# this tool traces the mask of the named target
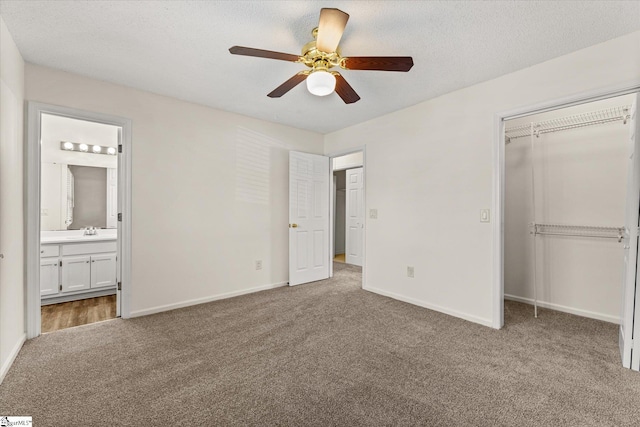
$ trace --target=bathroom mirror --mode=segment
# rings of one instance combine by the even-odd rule
[[[41,172],[41,229],[46,231],[69,230],[79,230],[87,227],[106,228],[117,228],[117,173],[115,168],[110,168],[42,162]]]

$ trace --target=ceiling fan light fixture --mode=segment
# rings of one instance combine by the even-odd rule
[[[310,93],[317,96],[325,96],[330,94],[334,92],[336,84],[336,80],[335,76],[331,73],[327,71],[321,70],[316,70],[311,73],[306,79],[307,87]]]

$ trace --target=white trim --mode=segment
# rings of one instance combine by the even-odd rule
[[[26,217],[26,276],[27,280],[26,301],[27,339],[37,337],[41,332],[39,277],[40,233],[40,146],[41,114],[45,113],[65,117],[117,126],[122,129],[119,143],[123,145],[123,152],[119,159],[125,166],[118,168],[118,190],[122,195],[122,206],[118,208],[123,215],[118,241],[121,246],[120,271],[122,286],[121,317],[126,318],[130,316],[131,274],[131,161],[132,124],[131,120],[120,117],[31,101],[28,102],[26,156],[26,195],[25,199]]]
[[[501,136],[504,135],[504,120],[498,116],[494,117],[494,142],[493,146],[494,166],[492,173],[492,185],[493,189],[492,206],[493,215],[492,230],[493,237],[492,242],[492,259],[494,283],[492,295],[492,299],[495,303],[492,318],[492,328],[499,329],[504,326],[504,216],[505,181],[504,170],[505,145]],[[500,166],[495,168],[495,161]]]
[[[492,176],[494,221],[492,232],[492,268],[493,274],[492,283],[492,299],[493,305],[491,326],[497,329],[502,328],[504,321],[504,229],[503,225],[504,217],[504,188],[505,178],[503,126],[505,120],[511,119],[577,105],[613,97],[620,96],[640,91],[640,78],[630,82],[584,92],[545,102],[517,108],[507,111],[499,112],[494,115],[493,158]]]
[[[419,300],[376,288],[370,287],[365,287],[364,290],[397,300],[408,303],[451,316],[481,325],[491,327],[492,325],[492,319],[486,319],[461,312],[445,307],[429,303]]]
[[[153,307],[141,310],[133,311],[130,314],[130,318],[143,316],[177,309],[201,304],[230,298],[276,288],[288,286],[288,282],[279,282],[279,283],[263,285],[238,291],[235,291],[197,299],[188,300],[176,303]]]
[[[120,316],[125,319],[131,317],[132,272],[132,160],[132,122],[128,119],[121,119],[125,121],[121,124],[122,133],[121,142],[123,147],[122,152],[119,156],[118,173],[118,195],[120,206],[117,212],[122,213],[122,220],[118,229],[120,246],[119,256],[120,266],[120,275],[119,280],[122,284],[121,289]]]
[[[366,145],[363,145],[326,154],[330,159],[330,176],[333,177],[334,170],[333,167],[333,158],[342,156],[359,152],[362,152],[363,184],[364,225],[364,229],[362,247],[362,255],[363,259],[362,268],[362,288],[365,289],[366,283],[366,238],[368,227],[368,212],[366,200],[367,190],[366,192],[367,181],[366,174],[367,170],[366,165]],[[335,227],[334,208],[333,204],[335,199],[335,194],[333,194],[330,200],[330,229],[332,232],[330,235],[330,247],[334,248]],[[330,277],[333,277],[333,258],[330,259]]]
[[[539,300],[537,302],[538,307],[546,308],[557,311],[594,319],[616,324],[620,324],[620,320],[619,316],[614,316],[596,312],[571,307]],[[533,305],[535,301],[532,299],[508,294],[504,294],[504,299],[528,304]]]
[[[5,362],[0,369],[0,383],[1,385],[5,377],[12,365],[26,340],[26,334],[23,333],[9,354]]]

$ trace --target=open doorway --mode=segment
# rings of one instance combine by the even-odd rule
[[[126,119],[56,106],[29,102],[27,151],[27,330],[29,339],[43,333],[120,317],[129,317],[130,277],[130,145],[131,123]]]
[[[363,153],[360,151],[332,158],[333,180],[333,224],[333,261],[362,267],[363,263],[364,213],[364,186],[363,163]]]
[[[632,344],[623,342],[630,337],[633,329],[633,305],[636,273],[639,182],[638,177],[636,127],[634,112],[637,94],[625,94],[519,116],[504,122],[504,155],[503,182],[504,230],[503,235],[504,323],[509,325],[511,320],[522,321],[513,314],[523,309],[514,302],[530,304],[530,318],[563,319],[553,314],[558,311],[606,322],[599,330],[611,335],[602,339],[609,342],[619,334],[623,365],[630,367]],[[556,327],[562,327],[558,321],[548,321]]]
[[[117,313],[117,242],[118,238],[117,221],[117,155],[120,127],[116,126],[49,114],[42,114],[41,119],[40,230],[40,284],[41,332],[45,333],[67,328],[115,318]]]
[[[292,151],[289,156],[289,287],[318,281],[334,277],[334,270],[344,273],[349,270],[350,281],[359,283],[365,289],[363,269],[366,265],[365,224],[365,147],[348,152],[328,156]],[[344,193],[344,221],[340,220],[338,234],[344,229],[344,254],[345,262],[333,261],[336,254],[335,238],[336,234],[336,201],[337,193]],[[345,192],[337,192],[337,179],[340,174],[334,175],[338,171],[345,171]]]

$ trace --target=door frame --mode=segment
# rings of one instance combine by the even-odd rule
[[[504,122],[508,120],[605,99],[634,93],[640,91],[640,79],[618,85],[596,89],[560,98],[496,113],[493,125],[494,130],[492,152],[493,163],[492,172],[492,208],[493,212],[492,231],[492,268],[493,272],[492,295],[493,308],[492,319],[492,328],[499,329],[504,326],[504,213],[505,191],[505,155]],[[636,301],[638,298],[638,293],[636,293]]]
[[[131,226],[132,184],[131,180],[132,124],[130,119],[116,116],[37,102],[29,101],[27,105],[26,142],[25,160],[26,172],[26,193],[25,198],[26,222],[26,326],[28,339],[38,337],[41,332],[41,318],[39,285],[40,275],[40,194],[41,186],[40,179],[41,149],[40,145],[41,135],[41,114],[47,114],[116,126],[120,127],[119,140],[122,150],[118,157],[118,197],[120,205],[118,211],[123,214],[118,233],[119,265],[118,278],[121,283],[120,304],[122,318],[129,318],[131,310]]]
[[[330,172],[331,182],[333,182],[334,171],[333,164],[333,159],[337,157],[341,157],[345,155],[362,152],[363,156],[362,162],[363,174],[363,202],[365,214],[364,217],[363,247],[362,254],[363,258],[362,273],[362,289],[366,289],[366,238],[368,225],[367,222],[368,217],[367,213],[366,192],[367,181],[366,176],[366,145],[333,152],[327,155],[330,160]],[[335,200],[336,194],[335,187],[332,184],[329,204],[330,222],[329,255],[330,259],[329,268],[329,278],[334,276],[333,265],[335,238]]]

